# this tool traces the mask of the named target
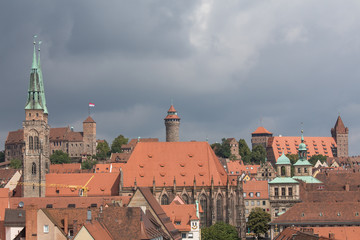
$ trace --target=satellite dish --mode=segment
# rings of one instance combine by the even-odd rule
[[[24,202],[20,201],[22,202],[19,202],[18,206],[20,207],[18,208],[23,208],[24,206]]]

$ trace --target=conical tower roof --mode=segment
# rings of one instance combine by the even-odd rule
[[[331,130],[334,131],[334,130],[338,133],[342,134],[347,133],[347,129],[344,124],[340,116],[341,115],[339,115],[335,124],[334,128]]]
[[[175,119],[181,120],[180,119],[177,114],[177,112],[174,107],[175,106],[171,105],[167,113],[168,113],[164,120]]]
[[[268,131],[268,130],[261,126],[257,128],[252,134],[272,134],[272,133]]]

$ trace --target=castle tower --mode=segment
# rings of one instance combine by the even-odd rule
[[[252,148],[253,150],[256,145],[260,145],[263,146],[265,150],[266,150],[268,142],[268,139],[274,135],[266,129],[264,127],[260,126],[252,133],[251,144],[252,142]]]
[[[177,114],[177,112],[173,106],[172,104],[170,108],[168,111],[168,113],[164,120],[165,121],[166,131],[166,142],[178,142],[179,140],[179,131],[180,119]]]
[[[45,175],[48,171],[50,163],[49,156],[49,138],[50,128],[48,124],[48,114],[46,106],[45,95],[41,71],[37,62],[36,51],[36,44],[34,40],[34,49],[33,58],[27,101],[25,108],[25,121],[23,121],[25,151],[23,161],[23,176],[24,180],[23,193],[23,197],[45,197]]]
[[[89,116],[83,123],[83,137],[84,151],[82,151],[88,155],[95,155],[96,153],[96,122]]]
[[[331,134],[333,138],[334,138],[337,145],[337,157],[348,157],[348,139],[349,129],[346,127],[345,127],[343,122],[340,116],[338,116],[335,126],[331,130]]]

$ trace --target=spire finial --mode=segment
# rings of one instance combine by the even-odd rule
[[[173,105],[173,97],[171,97],[171,105]]]
[[[40,69],[40,46],[42,42],[43,41],[39,41],[38,44],[38,66]]]
[[[34,49],[33,56],[32,69],[37,69],[37,65],[36,52],[36,41],[35,41],[37,37],[37,35],[34,35],[33,37],[33,41]]]

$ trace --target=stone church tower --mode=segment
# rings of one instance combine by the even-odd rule
[[[50,163],[49,156],[49,138],[50,128],[48,124],[48,113],[46,105],[45,95],[42,76],[42,73],[40,65],[40,49],[39,52],[39,58],[37,62],[36,49],[36,44],[34,41],[34,49],[32,66],[26,106],[25,107],[25,121],[23,121],[24,136],[25,148],[23,162],[23,179],[24,177],[23,194],[24,197],[45,197],[45,175],[48,171]]]
[[[348,139],[349,129],[346,127],[345,126],[340,116],[338,116],[335,126],[331,130],[331,134],[333,138],[334,138],[337,145],[337,157],[348,157]]]
[[[177,112],[173,106],[172,104],[170,108],[168,111],[168,113],[164,120],[165,121],[166,131],[166,142],[178,142],[179,140],[179,131],[180,119],[177,114]]]

